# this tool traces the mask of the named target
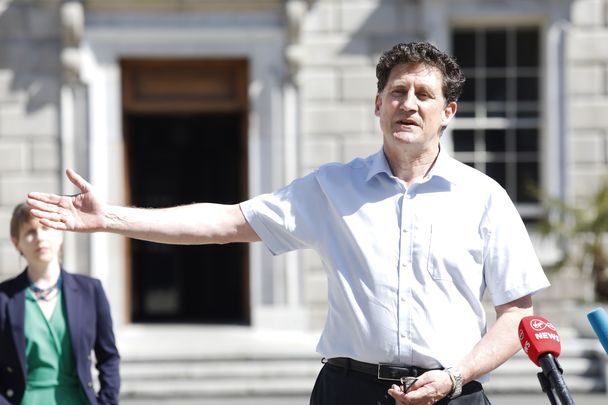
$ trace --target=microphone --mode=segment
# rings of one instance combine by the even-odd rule
[[[605,351],[608,353],[608,315],[603,308],[596,308],[596,309],[588,313],[587,317],[593,329]]]
[[[552,404],[555,403],[551,394],[555,393],[560,400],[562,404],[573,405],[574,402],[566,385],[562,375],[563,371],[557,360],[561,352],[561,347],[560,338],[554,326],[544,318],[539,316],[528,316],[521,319],[518,330],[519,339],[524,351],[533,362],[544,370],[538,376],[544,391],[548,394]],[[550,386],[550,390],[545,390],[547,381]]]

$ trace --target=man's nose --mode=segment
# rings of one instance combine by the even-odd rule
[[[414,92],[412,91],[408,91],[404,96],[401,103],[401,106],[404,110],[408,111],[417,109],[417,99]]]

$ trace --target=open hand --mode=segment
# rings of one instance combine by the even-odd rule
[[[33,216],[39,218],[41,223],[46,226],[53,229],[81,232],[90,232],[102,230],[105,224],[105,212],[104,205],[96,197],[92,186],[72,169],[67,169],[66,174],[68,178],[81,192],[78,194],[70,196],[63,196],[52,194],[36,192],[32,192],[28,194],[27,204],[33,208],[31,212]]]

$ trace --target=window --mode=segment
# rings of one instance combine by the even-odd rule
[[[535,27],[525,27],[499,28],[486,28],[455,29],[452,34],[452,49],[467,78],[462,96],[459,101],[458,112],[451,134],[455,158],[486,173],[502,185],[516,204],[524,218],[533,219],[538,213],[538,191],[540,179],[540,110],[539,30]]]

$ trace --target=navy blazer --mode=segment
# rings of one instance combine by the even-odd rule
[[[67,320],[78,377],[91,405],[119,404],[118,398],[120,385],[119,364],[119,355],[115,342],[109,305],[100,281],[87,276],[68,273],[61,269],[63,299],[65,300]],[[27,371],[25,355],[25,336],[24,332],[25,310],[25,291],[30,284],[25,270],[15,278],[0,283],[0,405],[20,404],[25,391]],[[92,351],[95,350],[96,366],[99,372],[100,391],[95,394],[91,371]]]

